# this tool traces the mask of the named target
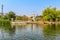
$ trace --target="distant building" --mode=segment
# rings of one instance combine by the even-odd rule
[[[35,15],[33,11],[32,14],[32,18],[33,20],[31,21],[35,21]]]

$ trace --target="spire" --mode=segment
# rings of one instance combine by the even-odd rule
[[[2,9],[1,7],[2,13],[3,16],[3,3],[2,5]]]
[[[33,21],[35,21],[35,15],[33,10],[32,14],[33,18]]]

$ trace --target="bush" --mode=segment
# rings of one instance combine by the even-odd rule
[[[0,18],[0,26],[3,25],[10,25],[10,21],[9,20],[5,20],[2,18]]]

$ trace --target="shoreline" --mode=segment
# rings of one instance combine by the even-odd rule
[[[60,22],[55,22],[43,21],[37,21],[33,22],[29,21],[30,22],[26,21],[22,21],[20,22],[17,21],[13,22],[10,23],[14,24],[60,24]]]
[[[60,24],[60,20],[59,22],[55,21],[55,22],[43,21],[38,21],[38,23],[45,24]]]

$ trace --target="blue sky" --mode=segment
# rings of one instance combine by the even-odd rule
[[[12,11],[16,13],[16,15],[24,15],[31,16],[32,15],[32,11],[34,11],[35,15],[41,15],[42,14],[42,10],[49,6],[50,5],[52,7],[57,7],[55,8],[60,9],[60,0],[0,0],[0,13],[1,11],[1,6],[3,3],[4,7],[4,13],[6,13],[10,11]]]

